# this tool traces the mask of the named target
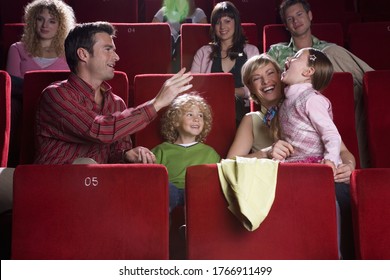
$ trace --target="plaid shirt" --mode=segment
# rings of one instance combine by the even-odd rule
[[[294,153],[286,160],[293,162],[309,162],[309,159],[321,159],[325,158],[334,162],[336,166],[340,163],[339,157],[340,153],[341,137],[333,121],[332,107],[330,101],[324,96],[313,89],[311,83],[296,84],[286,87],[285,92],[286,97],[279,110],[279,118],[281,129],[281,138],[291,144],[294,148]]]
[[[84,157],[92,158],[99,163],[114,163],[123,162],[123,153],[132,148],[130,135],[140,130],[153,120],[157,115],[153,105],[146,103],[135,108],[126,109],[124,101],[113,93],[110,85],[105,82],[100,86],[105,100],[101,108],[94,102],[94,89],[75,74],[70,74],[68,80],[52,84],[43,91],[36,114],[36,137],[37,151],[35,164],[70,164],[77,158]]]
[[[297,53],[299,49],[296,48],[292,38],[289,43],[285,42],[272,45],[271,44],[270,50],[266,53],[270,56],[277,61],[281,69],[284,69],[284,65],[286,60],[288,57],[292,57]],[[324,48],[335,44],[320,40],[314,36],[312,36],[312,43],[313,41],[312,47],[317,49],[319,50],[323,50]]]

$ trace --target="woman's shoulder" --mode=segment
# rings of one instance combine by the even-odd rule
[[[20,51],[25,51],[25,46],[23,42],[19,41],[17,42],[16,42],[10,45],[12,46],[9,47],[10,51],[12,49],[18,49],[19,51],[22,50]]]
[[[252,111],[254,112],[250,112],[245,115],[249,117],[252,119],[255,118],[262,118],[263,114],[259,111]]]
[[[202,9],[198,7],[198,8],[195,9],[193,14],[192,17],[198,18],[200,19],[206,17],[207,17],[203,9]]]
[[[209,53],[213,52],[212,51],[212,48],[210,44],[206,44],[208,45],[204,45],[198,49],[198,52]]]

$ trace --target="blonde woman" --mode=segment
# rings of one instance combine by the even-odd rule
[[[75,16],[72,8],[62,1],[58,0],[35,0],[27,5],[25,8],[24,20],[26,24],[24,30],[21,41],[11,45],[9,49],[7,63],[7,72],[12,76],[22,78],[27,71],[36,70],[69,70],[64,53],[64,41],[71,28],[75,25]]]
[[[27,71],[38,70],[69,70],[65,57],[64,50],[64,41],[70,30],[75,24],[75,16],[72,8],[60,0],[35,0],[25,7],[24,19],[25,25],[21,41],[12,44],[9,49],[6,70],[10,74],[12,82],[11,115],[11,141],[9,153],[8,166],[14,167],[18,164],[19,154],[19,149],[15,143],[15,131],[19,124],[19,118],[22,108],[22,89],[24,76]]]

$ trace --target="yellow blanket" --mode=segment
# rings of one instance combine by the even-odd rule
[[[226,159],[217,164],[219,177],[224,195],[229,204],[228,208],[243,224],[248,231],[253,231],[259,227],[262,221],[266,218],[273,203],[275,195],[277,176],[278,162],[273,160],[252,158],[236,157],[236,160]]]

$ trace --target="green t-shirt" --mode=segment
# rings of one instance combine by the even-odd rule
[[[156,157],[156,163],[162,164],[166,166],[168,173],[169,181],[179,188],[184,190],[185,182],[186,168],[194,165],[218,163],[220,161],[220,157],[216,151],[211,147],[202,143],[197,143],[193,145],[186,147],[180,145],[163,142],[163,143],[153,148],[152,151]]]

